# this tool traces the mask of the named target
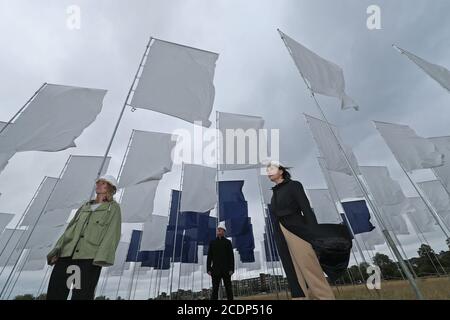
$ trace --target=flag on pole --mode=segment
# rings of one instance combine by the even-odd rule
[[[107,91],[105,90],[50,84],[47,84],[35,97],[15,121],[13,125],[6,128],[0,136],[0,148],[1,152],[40,151],[54,152],[77,146],[74,141],[83,131],[87,127],[94,121],[102,109],[103,99]]]
[[[131,186],[124,189],[121,202],[122,223],[144,223],[148,218],[152,214],[154,206],[154,200],[157,189],[160,180],[153,180],[155,181],[150,181]]]
[[[376,127],[399,163],[401,164],[406,171],[410,172],[417,169],[422,169],[438,167],[444,165],[444,155],[438,151],[436,145],[431,141],[417,135],[413,129],[406,125],[402,125],[384,122],[374,121]]]
[[[349,222],[352,230],[354,234],[357,234],[372,231],[375,227],[371,224],[370,219],[370,215],[369,210],[366,204],[365,200],[358,200],[356,201],[342,202],[342,206],[346,215],[342,214],[344,223]]]
[[[378,205],[393,205],[398,204],[403,202],[406,198],[400,185],[397,181],[393,180],[390,175],[387,167],[379,166],[361,166],[360,168],[361,172],[365,179],[372,194]]]
[[[411,222],[413,227],[418,233],[433,232],[435,229],[436,222],[429,210],[426,206],[423,200],[419,197],[408,197],[407,199],[409,206],[405,208],[405,212],[408,218]],[[445,220],[445,216],[449,216],[449,209],[443,212],[438,210],[438,214]]]
[[[450,194],[450,136],[444,136],[442,137],[432,137],[427,139],[432,142],[437,148],[438,152],[442,153],[444,156],[444,163],[442,166],[431,168],[435,174],[439,179]]]
[[[193,164],[185,164],[184,167],[182,189],[183,190],[181,198],[180,209],[181,212],[187,211],[200,212],[205,212],[213,209],[217,202],[216,185],[216,168],[207,167]]]
[[[138,256],[140,244],[142,236],[142,231],[140,230],[132,230],[132,233],[130,242],[126,258],[126,262],[137,262],[138,260]]]
[[[310,201],[315,215],[318,223],[326,223],[337,224],[342,222],[340,218],[337,210],[336,205],[331,196],[328,189],[307,189],[306,192]]]
[[[353,108],[358,111],[358,105],[345,92],[345,81],[343,71],[338,65],[323,58],[294,40],[279,30],[278,30],[288,49],[298,69],[303,77],[307,80],[312,91],[316,93],[338,98],[341,102],[341,109]]]
[[[163,250],[165,245],[166,228],[168,224],[168,216],[151,215],[145,223],[143,229],[142,238],[141,240],[140,251],[152,251]]]
[[[355,170],[358,170],[358,164],[355,156],[350,147],[342,143],[337,127],[331,124],[328,124],[324,121],[306,114],[304,114],[305,117],[318,148],[328,170],[344,173],[348,175],[352,175],[352,171],[348,165],[340,147],[339,148],[338,142],[342,147],[350,163]],[[329,126],[333,129],[334,135],[330,131]],[[337,137],[338,141],[336,141]]]
[[[3,232],[6,227],[10,222],[13,219],[14,215],[15,214],[1,213],[0,214],[0,235]]]
[[[392,46],[404,55],[413,62],[429,76],[436,81],[445,89],[450,92],[450,71],[446,68],[442,66],[431,63],[395,45]]]
[[[432,206],[446,225],[450,225],[450,197],[446,189],[442,186],[441,182],[436,180],[426,181],[417,183],[421,189],[424,193],[427,198],[430,202]],[[426,208],[425,214],[430,214],[428,208]],[[416,205],[419,206],[420,204]]]
[[[267,137],[263,129],[265,120],[262,117],[249,115],[218,112],[218,127],[221,137],[219,140],[219,170],[233,170],[257,168],[261,167],[261,162],[267,158],[266,154],[261,154],[264,147],[267,147]]]
[[[151,110],[173,116],[189,122],[201,121],[205,127],[209,127],[211,123],[208,119],[212,110],[215,94],[215,90],[213,82],[216,64],[219,54],[161,40],[155,39],[150,46],[149,53],[137,86],[131,101],[133,107]]]
[[[176,144],[177,136],[165,133],[133,130],[131,143],[122,169],[120,173],[119,182],[119,188],[126,187],[144,182],[162,179],[163,175],[171,170],[173,165],[172,150]]]

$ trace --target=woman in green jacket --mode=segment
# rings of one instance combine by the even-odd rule
[[[53,249],[47,256],[48,265],[54,265],[47,290],[47,300],[66,300],[72,286],[72,300],[94,300],[95,289],[100,276],[101,267],[113,265],[116,251],[121,235],[121,212],[120,207],[113,197],[117,190],[117,182],[114,177],[107,175],[99,178],[96,182],[96,199],[87,202],[80,207]]]

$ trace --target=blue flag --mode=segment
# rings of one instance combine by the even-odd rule
[[[129,247],[126,259],[126,262],[134,262],[138,261],[138,254],[142,235],[142,231],[138,230],[133,230],[132,233]]]
[[[371,224],[370,219],[370,214],[366,204],[365,200],[356,200],[358,201],[341,202],[346,216],[350,224],[354,234],[358,234],[372,231],[375,227]],[[346,222],[344,215],[342,219]]]

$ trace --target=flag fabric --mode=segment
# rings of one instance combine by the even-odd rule
[[[219,196],[219,202],[232,202],[245,201],[245,198],[243,194],[242,189],[244,184],[244,180],[238,180],[234,181],[220,181],[218,186]]]
[[[44,177],[38,190],[33,199],[27,208],[25,213],[24,218],[21,223],[21,226],[31,226],[35,224],[44,209],[47,202],[58,181],[58,178],[48,177]]]
[[[150,181],[131,186],[124,189],[121,201],[122,223],[144,223],[149,217],[152,214],[154,206],[154,200],[157,189],[160,180],[153,180],[155,181]]]
[[[71,155],[63,174],[56,186],[47,204],[46,209],[48,211],[65,208],[74,209],[79,207],[85,202],[90,199],[92,191],[95,185],[95,181],[104,158],[103,156],[83,156]],[[102,169],[101,175],[105,174],[110,162],[111,158],[108,156]]]
[[[446,68],[442,66],[435,64],[429,62],[409,52],[394,45],[394,47],[413,62],[429,76],[436,81],[445,89],[450,92],[450,71]]]
[[[272,188],[275,184],[271,181],[270,180],[267,175],[264,175],[258,174],[258,177],[260,185],[262,195],[264,204],[267,205],[271,203],[272,193]]]
[[[327,169],[325,160],[319,157],[318,159],[321,170],[325,178],[328,189],[332,198],[334,202],[338,202],[345,199],[352,198],[360,198],[364,197],[360,187],[356,181],[354,176],[350,176],[344,173],[333,171]]]
[[[263,130],[265,120],[262,117],[242,114],[238,114],[219,112],[217,122],[220,135],[219,144],[219,170],[233,170],[257,168],[261,167],[261,163],[264,159],[260,158],[260,146],[267,146],[267,138]],[[264,153],[264,158],[267,156]]]
[[[216,185],[216,168],[207,167],[199,165],[189,164],[184,164],[182,188],[183,192],[181,198],[180,211],[206,212],[214,208],[217,202]]]
[[[405,208],[405,212],[408,218],[411,222],[413,227],[416,231],[418,233],[433,232],[435,229],[436,222],[433,217],[429,210],[426,206],[423,200],[419,197],[410,197],[406,199],[408,200],[409,206]],[[440,213],[438,210],[438,214],[441,215],[442,211]],[[447,213],[450,212],[447,208]]]
[[[410,234],[405,220],[403,216],[405,212],[405,209],[409,207],[409,203],[405,200],[405,201],[399,204],[394,205],[390,205],[380,206],[380,211],[383,219],[388,230],[400,235],[405,235]]]
[[[304,114],[304,115],[309,126],[314,139],[317,145],[322,158],[323,158],[326,165],[326,168],[330,170],[344,173],[348,175],[352,175],[352,172],[337,142],[336,137],[345,152],[345,153],[350,163],[358,175],[358,164],[355,156],[350,147],[342,143],[337,127],[331,124],[327,125],[326,122],[311,116]],[[331,127],[334,134],[330,132],[329,126]]]
[[[379,230],[380,229],[376,228],[370,232],[360,233],[362,234],[355,235],[356,238],[362,240],[361,243],[363,243],[364,247],[364,249],[371,250],[376,250],[375,246],[377,245],[381,245],[385,244],[385,241],[383,236]]]
[[[353,108],[358,111],[358,106],[345,92],[345,81],[343,71],[339,66],[332,62],[326,60],[310,50],[294,40],[279,30],[279,32],[290,52],[295,63],[302,76],[306,78],[312,91],[324,95],[338,98],[341,102],[341,108],[344,109]]]
[[[165,245],[165,241],[166,229],[168,222],[168,216],[151,215],[144,225],[143,228],[141,243],[140,247],[140,251],[152,251],[163,250]]]
[[[438,152],[442,153],[444,156],[444,162],[442,166],[431,168],[435,174],[439,179],[450,194],[450,136],[444,136],[442,137],[436,137],[428,138],[428,140],[432,142],[437,148]]]
[[[137,262],[138,260],[138,256],[142,235],[142,231],[140,230],[132,230],[131,238],[126,258],[126,262]]]
[[[327,223],[336,224],[341,222],[335,203],[331,197],[330,193],[328,189],[307,189],[306,191],[318,223]]]
[[[132,107],[147,109],[176,117],[189,122],[201,121],[205,127],[209,127],[211,123],[208,119],[213,107],[215,92],[213,81],[218,54],[165,41],[155,39],[151,44],[146,62],[131,101]]]
[[[164,174],[171,171],[173,163],[172,155],[172,151],[176,144],[177,136],[165,133],[157,132],[150,132],[137,130],[133,130],[132,138],[122,170],[121,169],[118,185],[121,188],[145,182],[162,179]]]
[[[346,215],[342,214],[344,223],[348,221],[353,232],[353,234],[357,234],[372,231],[375,227],[371,224],[370,219],[370,214],[365,201],[363,200],[356,201],[342,202],[342,206]]]
[[[387,167],[379,166],[361,166],[360,170],[366,181],[371,193],[376,201],[378,205],[393,205],[401,203],[405,200],[405,196],[401,187],[399,183],[391,178]]]
[[[419,136],[409,126],[389,123],[385,122],[374,121],[375,125],[378,130],[398,162],[403,166],[405,170],[410,172],[417,169],[422,169],[438,167],[444,165],[444,155],[438,151],[436,145],[429,140]]]
[[[24,230],[16,229],[5,229],[0,237],[0,252],[3,252],[0,256],[0,267],[7,266],[13,266],[19,258],[21,254],[21,249],[17,250],[16,247],[19,241],[23,236]]]
[[[10,222],[13,219],[14,215],[15,214],[1,213],[0,214],[0,235],[3,232],[6,227]]]
[[[51,84],[46,84],[38,93],[35,97],[18,117],[12,126],[7,127],[0,136],[0,149],[2,153],[28,151],[38,151],[55,152],[67,149],[72,147],[76,147],[75,140],[96,118],[101,111],[106,90],[95,89]]]
[[[450,197],[447,191],[442,185],[440,181],[433,180],[431,181],[419,182],[418,184],[432,206],[446,225],[450,225]],[[424,214],[431,214],[427,207]]]
[[[128,242],[120,241],[119,243],[116,251],[114,264],[107,269],[110,271],[108,271],[111,276],[121,276],[123,272],[123,270],[127,269],[127,266],[129,269],[129,264],[126,260],[128,252],[130,245]]]

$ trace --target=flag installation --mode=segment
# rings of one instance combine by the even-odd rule
[[[151,45],[147,59],[130,104],[134,107],[151,110],[173,116],[189,122],[201,121],[204,126],[209,127],[211,123],[208,119],[214,103],[215,91],[213,81],[218,54],[161,40],[155,39]]]
[[[296,65],[302,76],[308,81],[310,89],[316,93],[338,98],[341,102],[341,108],[344,109],[353,108],[358,111],[358,106],[345,92],[345,81],[343,71],[339,66],[330,61],[326,60],[310,50],[294,40],[279,30],[278,30]]]
[[[121,204],[122,222],[127,223],[144,223],[152,213],[154,205],[154,200],[157,189],[160,180],[155,180],[142,183],[124,188],[123,195],[122,194]]]
[[[444,222],[448,226],[450,226],[450,198],[448,193],[444,187],[442,186],[441,182],[436,180],[426,181],[417,183],[421,189],[430,202],[433,207],[437,212],[440,217]],[[425,214],[429,214],[429,210],[425,210]]]
[[[10,222],[14,216],[14,214],[2,213],[0,213],[0,235],[3,232],[6,227]]]
[[[408,205],[405,209],[405,213],[407,214],[408,218],[411,222],[414,229],[419,233],[430,232],[434,232],[436,223],[423,201],[420,197],[407,197]],[[444,219],[447,217],[447,221],[450,221],[448,218],[450,218],[450,212],[448,208],[445,212],[438,211],[439,215]]]
[[[0,135],[0,149],[3,155],[24,151],[41,151],[54,152],[64,150],[68,148],[77,146],[74,141],[83,131],[87,127],[94,121],[101,110],[106,90],[95,89],[51,84],[47,84],[37,94],[15,121],[13,125],[8,126]]]
[[[436,81],[445,89],[450,92],[450,71],[446,68],[442,66],[431,63],[409,52],[394,45],[393,47],[395,48],[413,62],[429,76]]]
[[[311,203],[314,213],[317,219],[318,223],[331,223],[333,224],[340,223],[341,219],[339,217],[335,202],[332,199],[328,189],[308,189],[306,190],[309,199]]]
[[[405,200],[405,196],[401,188],[399,183],[391,178],[387,167],[377,166],[361,166],[360,169],[367,183],[372,194],[378,205],[393,205],[401,203]]]
[[[417,135],[414,130],[408,126],[384,122],[374,121],[376,127],[397,160],[406,171],[410,172],[417,169],[422,169],[438,167],[443,165],[444,155],[438,151],[436,145],[431,141]]]

